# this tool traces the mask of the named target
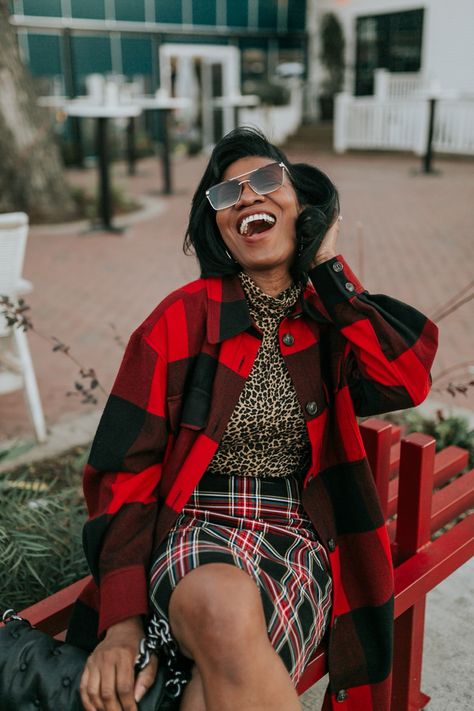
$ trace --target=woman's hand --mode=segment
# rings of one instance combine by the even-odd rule
[[[153,654],[150,662],[144,670],[139,673],[136,679],[134,672],[135,662],[139,649],[139,644],[144,635],[141,618],[137,616],[123,621],[109,628],[104,639],[94,650],[88,659],[82,677],[80,687],[81,700],[85,711],[137,711],[137,704],[154,682],[158,665],[158,658]]]
[[[325,234],[311,264],[311,268],[312,268],[336,256],[337,252],[336,244],[342,218],[339,214],[336,218]]]

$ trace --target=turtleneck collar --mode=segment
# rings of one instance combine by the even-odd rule
[[[249,304],[252,315],[257,315],[263,317],[277,316],[282,317],[289,313],[301,294],[303,287],[299,284],[292,284],[276,296],[269,295],[264,292],[249,275],[242,271],[238,274],[244,292]]]

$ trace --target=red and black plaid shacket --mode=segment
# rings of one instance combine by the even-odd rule
[[[312,448],[312,460],[304,481],[303,504],[328,554],[333,578],[333,601],[329,633],[328,662],[330,682],[323,709],[357,711],[389,711],[393,610],[393,574],[388,537],[356,418],[418,405],[427,395],[431,383],[429,373],[437,346],[437,327],[416,309],[385,295],[369,295],[340,254],[312,269],[310,282],[291,313],[281,322],[278,335],[281,350],[305,417]],[[148,571],[157,547],[165,537],[212,458],[252,367],[262,336],[252,322],[238,277],[200,279],[177,290],[164,300],[132,335],[96,435],[83,481],[90,515],[84,530],[85,551],[96,583],[88,586],[76,604],[67,639],[90,650],[107,627],[135,614],[148,614]]]

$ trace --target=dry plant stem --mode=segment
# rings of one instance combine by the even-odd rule
[[[457,292],[445,302],[438,306],[434,308],[432,313],[429,317],[433,320],[436,320],[445,310],[453,305],[463,294],[471,289],[474,285],[474,279],[465,286]]]
[[[462,306],[463,304],[467,303],[473,299],[474,299],[474,293],[456,302],[449,308],[443,312],[436,316],[434,320],[438,323],[444,318],[452,313]]]
[[[83,402],[96,404],[97,402],[91,391],[97,388],[106,396],[107,393],[98,380],[93,368],[86,369],[70,352],[70,347],[63,343],[57,338],[53,336],[48,336],[35,328],[32,322],[27,315],[30,308],[23,299],[19,299],[17,304],[13,303],[7,296],[0,296],[0,306],[4,307],[1,313],[5,318],[9,326],[23,329],[25,331],[31,331],[37,336],[53,346],[52,350],[56,352],[61,352],[73,362],[79,369],[81,378],[90,379],[89,389],[84,386],[80,383],[75,382],[76,392],[84,398]]]

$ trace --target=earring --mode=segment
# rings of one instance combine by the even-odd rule
[[[224,250],[226,254],[230,261],[234,262],[236,261],[233,257],[226,248],[225,250]]]

